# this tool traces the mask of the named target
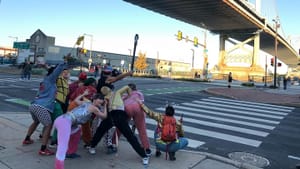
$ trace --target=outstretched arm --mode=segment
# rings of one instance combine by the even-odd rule
[[[86,90],[80,95],[75,98],[74,102],[78,105],[80,105],[84,103],[85,101],[86,103],[85,99],[82,99],[89,94],[89,90],[88,89]]]
[[[107,116],[107,102],[105,99],[103,106],[103,111],[99,111],[101,110],[97,107],[92,105],[91,109],[91,113],[92,111],[94,114],[102,119],[105,119]]]
[[[131,76],[133,73],[130,71],[119,75],[115,77],[108,77],[106,81],[104,82],[107,83],[113,83],[124,78],[128,76]]]
[[[140,101],[139,104],[140,102],[141,107],[148,116],[153,119],[159,122],[160,124],[162,121],[163,115],[161,113],[155,112],[150,109]]]

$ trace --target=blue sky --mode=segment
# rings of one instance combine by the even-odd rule
[[[180,30],[186,35],[192,38],[197,35],[199,42],[203,42],[203,29],[176,20],[144,9],[119,0],[78,0],[74,1],[60,0],[45,0],[41,1],[33,0],[1,0],[0,9],[1,22],[0,37],[0,46],[12,46],[14,39],[8,36],[18,37],[18,41],[24,41],[30,37],[37,29],[41,29],[45,34],[56,38],[56,45],[73,47],[77,37],[85,33],[93,36],[92,48],[95,50],[125,54],[129,54],[129,49],[133,48],[134,35],[139,33],[139,37],[137,51],[146,52],[147,57],[167,59],[171,58],[178,61],[190,62],[192,55],[192,49],[195,49],[195,67],[201,67],[202,61],[201,57],[203,49],[200,47],[196,48],[191,44],[176,40],[174,35]],[[300,0],[292,0],[288,1],[282,0],[277,0],[275,5],[275,0],[265,0],[262,5],[263,15],[275,16],[276,11],[278,12],[284,33],[286,35],[300,36],[300,23],[295,15],[299,11]],[[208,34],[208,48],[209,62],[213,64],[217,59],[217,53],[216,44],[219,36]],[[86,37],[85,47],[90,49],[90,37]]]

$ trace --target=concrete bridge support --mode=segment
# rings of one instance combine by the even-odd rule
[[[223,74],[227,74],[232,71],[234,79],[242,80],[243,81],[247,81],[256,79],[256,81],[261,81],[264,75],[265,69],[259,64],[260,42],[260,36],[258,33],[242,42],[237,43],[228,38],[228,35],[224,34],[220,34],[219,45],[219,59],[218,61],[219,73]],[[253,41],[253,46],[252,51],[249,47],[245,47],[245,45]],[[234,45],[229,49],[226,48],[226,42],[230,42]],[[230,65],[232,61],[236,63],[241,63],[239,64],[245,66],[240,66],[238,65],[234,66]]]

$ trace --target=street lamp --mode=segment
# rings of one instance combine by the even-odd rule
[[[275,22],[275,33],[276,31],[275,38],[275,51],[274,66],[274,88],[276,88],[276,82],[277,66],[277,54],[278,38],[278,28],[280,27],[278,15],[275,20],[274,18],[272,21]]]
[[[192,56],[192,71],[194,68],[194,49],[191,49],[193,53]]]
[[[85,32],[84,36],[89,36],[90,38],[90,55],[88,60],[89,68],[90,70],[90,67],[93,61],[92,60],[92,49],[93,35],[89,34],[86,34]]]

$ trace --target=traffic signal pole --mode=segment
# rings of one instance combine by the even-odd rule
[[[277,71],[277,56],[278,52],[277,51],[278,41],[277,37],[278,39],[278,29],[279,25],[278,21],[278,17],[277,16],[276,20],[272,20],[275,22],[275,34],[276,32],[275,37],[275,50],[274,65],[274,88],[276,88],[276,83],[277,77],[276,79]]]

